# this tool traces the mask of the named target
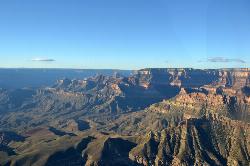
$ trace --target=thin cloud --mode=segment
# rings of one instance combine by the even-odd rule
[[[32,61],[41,62],[52,62],[57,61],[55,59],[47,58],[36,58],[32,59]]]
[[[219,63],[232,63],[230,62],[239,63],[245,63],[247,62],[243,60],[238,58],[231,58],[217,57],[211,57],[213,58],[208,58],[205,62]],[[203,62],[205,61],[200,60],[197,62]]]

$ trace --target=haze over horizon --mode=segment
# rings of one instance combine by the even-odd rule
[[[73,1],[61,0],[39,0],[35,2],[31,0],[4,0],[0,2],[0,19],[1,23],[0,30],[0,68],[68,68],[91,69],[137,69],[155,67],[159,68],[164,67],[180,68],[184,67],[201,68],[243,68],[250,67],[250,30],[250,1],[244,0],[206,0],[202,1],[194,0],[187,1],[181,0],[159,0],[155,1],[149,0],[138,0],[134,1],[130,0],[122,1],[108,0],[104,2],[100,0]]]

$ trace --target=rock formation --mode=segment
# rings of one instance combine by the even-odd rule
[[[132,76],[124,77],[119,75],[109,76],[98,75],[83,79],[60,79],[52,87],[27,88],[12,90],[0,89],[0,165],[91,165],[146,165],[150,166],[173,165],[250,165],[250,73],[250,69],[209,69],[205,70],[186,68],[182,69],[144,69],[136,71]]]

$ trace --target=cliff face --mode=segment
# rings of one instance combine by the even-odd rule
[[[250,128],[249,124],[231,120],[227,118],[221,118],[205,117],[202,119],[190,119],[176,127],[165,129],[159,134],[150,132],[139,145],[130,151],[130,159],[144,165],[210,165],[249,165],[250,146],[249,142],[250,138]]]
[[[212,84],[218,86],[227,87],[231,87],[237,89],[239,89],[245,86],[249,86],[250,84],[250,69],[220,69],[216,70],[212,69],[202,70],[189,68],[185,68],[183,69],[146,69],[140,70],[136,72],[136,76],[137,76],[140,84],[142,85],[146,83],[149,83],[153,85],[158,84],[173,85],[181,87],[189,88],[194,87],[200,87],[206,85]]]

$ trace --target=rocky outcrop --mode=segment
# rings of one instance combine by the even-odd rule
[[[169,128],[165,129],[159,134],[151,132],[141,143],[130,152],[130,159],[144,165],[217,165],[248,165],[250,160],[249,142],[250,138],[250,125],[245,123],[224,118],[220,119],[215,119],[210,117],[199,119],[189,119],[185,121],[177,127]]]
[[[249,123],[250,115],[250,104],[247,96],[235,94],[231,96],[225,89],[221,89],[221,93],[217,93],[217,90],[213,92],[205,93],[198,89],[197,92],[192,92],[188,93],[183,87],[180,92],[177,96],[173,98],[151,106],[148,110],[151,111],[155,111],[164,113],[173,114],[176,112],[182,113],[184,119],[195,117],[199,117],[210,113],[214,113],[235,119],[244,121]]]
[[[142,85],[150,81],[150,85],[162,84],[169,85],[177,86],[186,88],[195,87],[200,87],[206,85],[213,84],[214,86],[231,87],[235,89],[239,89],[245,86],[248,86],[250,82],[250,69],[246,68],[238,69],[219,69],[217,70],[213,69],[199,70],[200,69],[185,68],[159,69],[143,69],[136,72],[136,77],[138,78],[138,82]]]

